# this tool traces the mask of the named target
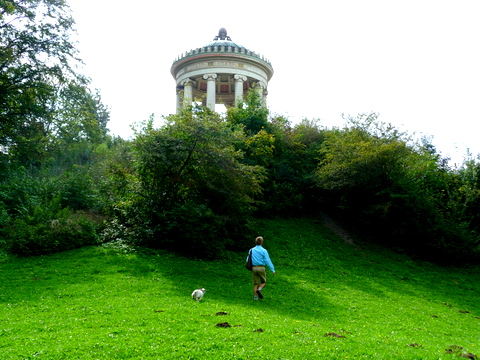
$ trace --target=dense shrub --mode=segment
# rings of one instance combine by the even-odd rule
[[[322,159],[316,173],[317,184],[324,192],[326,202],[346,224],[356,228],[359,232],[387,245],[405,249],[412,253],[433,259],[448,261],[463,261],[467,259],[480,259],[480,244],[474,216],[471,211],[471,205],[478,203],[479,193],[473,189],[476,185],[466,182],[455,172],[448,168],[446,161],[439,156],[431,145],[425,142],[421,144],[415,143],[389,125],[378,122],[375,115],[352,120],[350,126],[343,129],[334,129],[326,134],[326,140],[320,154]]]
[[[101,210],[105,205],[104,200],[98,190],[98,186],[92,178],[89,167],[74,166],[72,170],[64,172],[58,179],[57,184],[57,189],[61,200],[60,204],[62,208],[69,208],[75,210],[92,210],[90,209]]]
[[[318,121],[303,120],[292,128],[287,120],[281,117],[274,117],[270,126],[274,139],[272,156],[266,168],[268,176],[263,185],[264,202],[259,207],[258,215],[265,216],[288,216],[314,213],[318,211],[319,199],[319,192],[315,184],[313,175],[318,163],[319,150],[324,140],[324,131],[320,126]]]
[[[222,254],[226,249],[247,236],[249,220],[255,205],[255,197],[261,192],[260,184],[264,176],[263,170],[260,166],[243,164],[243,153],[237,150],[239,143],[245,141],[244,134],[241,128],[227,123],[217,114],[205,108],[196,107],[184,110],[181,114],[168,117],[165,126],[154,129],[150,122],[134,140],[135,158],[135,176],[129,179],[136,184],[132,187],[131,197],[119,203],[115,215],[120,219],[118,223],[125,226],[125,235],[135,234],[140,236],[135,240],[153,247],[166,248],[188,254],[211,257]]]
[[[223,216],[216,214],[206,204],[201,204],[187,203],[182,206],[174,207],[169,211],[164,213],[161,219],[157,221],[153,242],[147,245],[155,247],[160,246],[176,252],[180,252],[184,254],[210,258],[215,258],[222,257],[226,249],[236,246],[240,248],[244,245],[248,235],[248,228],[244,224],[236,224],[234,219],[229,219],[228,216]],[[236,225],[240,228],[243,233],[237,233]]]
[[[39,173],[31,174],[23,169],[11,173],[7,179],[0,184],[0,234],[4,240],[3,246],[14,253],[22,255],[33,255],[51,253],[75,248],[98,242],[98,234],[102,226],[103,218],[100,214],[96,214],[91,210],[100,208],[104,205],[99,201],[100,197],[93,182],[85,169],[77,168],[69,172],[65,172],[58,176],[47,173]]]
[[[41,214],[36,215],[28,219],[20,218],[14,220],[8,230],[4,229],[3,234],[5,238],[7,249],[12,253],[23,256],[49,254],[81,247],[83,246],[97,244],[99,239],[98,234],[102,225],[102,219],[82,212],[74,212],[65,208],[57,214],[53,219],[45,220]]]

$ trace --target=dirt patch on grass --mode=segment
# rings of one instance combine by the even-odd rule
[[[320,219],[325,226],[331,230],[337,235],[342,238],[345,242],[359,250],[360,250],[359,246],[355,244],[355,243],[352,237],[344,228],[339,225],[332,219],[329,216],[322,212],[320,212]]]

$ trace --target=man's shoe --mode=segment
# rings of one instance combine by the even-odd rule
[[[263,296],[260,290],[257,290],[257,294],[260,299],[263,299]]]

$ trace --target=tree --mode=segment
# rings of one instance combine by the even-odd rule
[[[475,180],[469,183],[465,178],[476,179],[475,167],[469,166],[460,175],[454,174],[436,152],[434,146],[425,139],[420,143],[414,142],[404,134],[400,133],[390,125],[379,122],[375,113],[348,119],[350,124],[342,130],[336,129],[326,132],[326,139],[320,153],[320,162],[316,172],[317,185],[325,191],[327,203],[346,222],[364,234],[389,245],[400,247],[420,255],[438,259],[457,260],[469,254],[478,256],[478,236],[475,232],[475,218],[466,211],[470,205],[478,204]]]
[[[24,0],[20,1],[4,0],[0,2],[0,145],[10,149],[16,146],[31,157],[42,151],[47,140],[45,136],[49,129],[57,91],[70,81],[75,80],[78,84],[87,85],[86,79],[77,76],[73,70],[74,63],[78,61],[77,52],[70,39],[73,29],[74,20],[70,15],[68,6],[64,0]]]
[[[335,128],[325,133],[325,139],[319,155],[321,161],[316,174],[318,183],[321,187],[332,190],[339,189],[346,195],[361,189],[361,193],[370,195],[379,191],[389,185],[390,181],[389,175],[399,161],[411,152],[403,135],[390,125],[378,122],[376,114],[364,114],[356,118],[347,118],[348,124],[343,130]]]
[[[251,136],[256,134],[263,129],[268,132],[268,119],[269,111],[262,103],[259,92],[252,88],[248,93],[245,103],[241,103],[236,107],[231,107],[227,109],[227,118],[230,123],[237,125],[244,125],[245,131],[248,136]]]
[[[266,164],[268,176],[263,186],[264,201],[261,207],[261,214],[266,215],[298,215],[318,208],[318,190],[313,179],[313,175],[318,163],[318,152],[323,142],[323,131],[317,120],[310,120],[304,119],[292,128],[287,120],[279,115],[270,120],[269,127],[273,139],[272,148],[272,155]]]
[[[57,164],[71,165],[76,164],[83,164],[91,160],[95,146],[106,141],[107,137],[107,130],[106,126],[109,119],[109,110],[101,101],[101,97],[98,91],[94,94],[85,86],[81,83],[71,81],[57,91],[56,96],[51,106],[52,107],[51,116],[48,123],[48,129],[45,135],[48,139],[48,144],[45,149],[48,153],[48,156],[57,159]]]
[[[184,252],[207,255],[223,249],[245,239],[248,223],[255,201],[255,196],[261,192],[260,184],[263,179],[262,167],[243,164],[243,153],[237,149],[239,144],[245,141],[244,134],[240,127],[233,127],[207,108],[195,107],[186,109],[180,115],[173,115],[166,118],[166,125],[155,130],[150,123],[137,135],[134,145],[139,185],[136,199],[132,199],[132,206],[127,210],[128,216],[123,219],[129,223],[134,216],[135,226],[148,230],[152,236],[148,241],[151,246],[167,247]]]

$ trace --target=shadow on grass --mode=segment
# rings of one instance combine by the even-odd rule
[[[115,302],[114,298],[109,300],[109,296],[116,297],[120,294],[124,297],[123,301],[135,301],[147,293],[160,300],[167,298],[190,305],[196,306],[191,297],[192,291],[197,288],[205,287],[207,292],[203,301],[219,310],[240,307],[253,315],[259,312],[274,314],[290,318],[313,321],[324,313],[334,313],[337,309],[312,288],[304,290],[302,276],[297,274],[294,280],[286,275],[268,275],[267,287],[264,291],[265,298],[261,301],[253,302],[251,275],[243,266],[243,255],[234,254],[231,262],[194,260],[166,252],[146,250],[129,253],[120,253],[115,250],[105,250],[100,248],[90,247],[48,256],[18,259],[12,263],[0,265],[0,274],[5,274],[8,268],[8,279],[0,285],[0,303],[17,306],[41,306],[46,302],[59,305],[63,303],[79,305],[83,303],[100,308],[110,301]]]
[[[264,223],[263,234],[271,249],[272,258],[277,258],[278,268],[295,269],[295,273],[305,273],[312,283],[316,277],[318,286],[331,291],[340,292],[350,289],[355,289],[357,294],[365,294],[372,299],[383,299],[393,294],[415,297],[441,304],[449,304],[461,311],[469,311],[480,318],[480,283],[474,280],[480,268],[448,268],[422,261],[416,261],[404,254],[399,254],[382,247],[362,244],[359,248],[345,242],[315,219],[283,219],[276,221],[268,221]],[[328,298],[335,305],[339,304],[329,294]],[[345,301],[343,307],[347,307]]]
[[[160,297],[170,294],[176,299],[191,301],[190,294],[196,288],[205,287],[207,291],[204,302],[215,303],[220,307],[240,306],[245,307],[254,313],[259,311],[300,320],[313,321],[334,317],[349,311],[350,303],[355,303],[356,298],[348,299],[351,293],[374,301],[396,294],[425,299],[435,304],[446,304],[459,311],[469,311],[472,316],[480,317],[480,288],[468,269],[445,269],[432,264],[413,261],[406,256],[384,250],[364,248],[360,251],[345,243],[330,231],[314,221],[293,219],[267,223],[260,232],[266,240],[265,246],[269,251],[278,272],[274,276],[268,272],[264,300],[253,302],[251,275],[244,267],[246,254],[231,254],[230,261],[204,261],[186,258],[162,251],[141,250],[130,252],[117,249],[109,249],[90,247],[45,257],[19,259],[9,264],[1,264],[0,302],[12,304],[27,301],[38,302],[47,297],[66,298],[79,295],[70,290],[73,285],[92,284],[92,291],[108,291],[109,287],[124,284],[137,278],[145,282],[144,288],[135,288],[136,292],[148,292]]]
[[[231,262],[193,260],[177,256],[171,257],[163,252],[160,256],[144,255],[139,256],[139,264],[132,272],[138,276],[152,277],[152,272],[171,280],[172,286],[179,296],[185,296],[186,301],[192,301],[189,296],[193,290],[203,287],[207,289],[203,302],[216,302],[220,308],[226,309],[230,306],[240,306],[253,311],[262,311],[270,313],[274,312],[278,315],[297,319],[313,321],[326,312],[331,313],[337,311],[337,306],[330,303],[318,292],[313,288],[304,289],[304,282],[301,275],[293,279],[286,275],[267,273],[267,286],[263,292],[264,300],[253,301],[253,286],[250,272],[244,268],[243,255],[233,255]],[[147,273],[143,270],[147,268]]]

